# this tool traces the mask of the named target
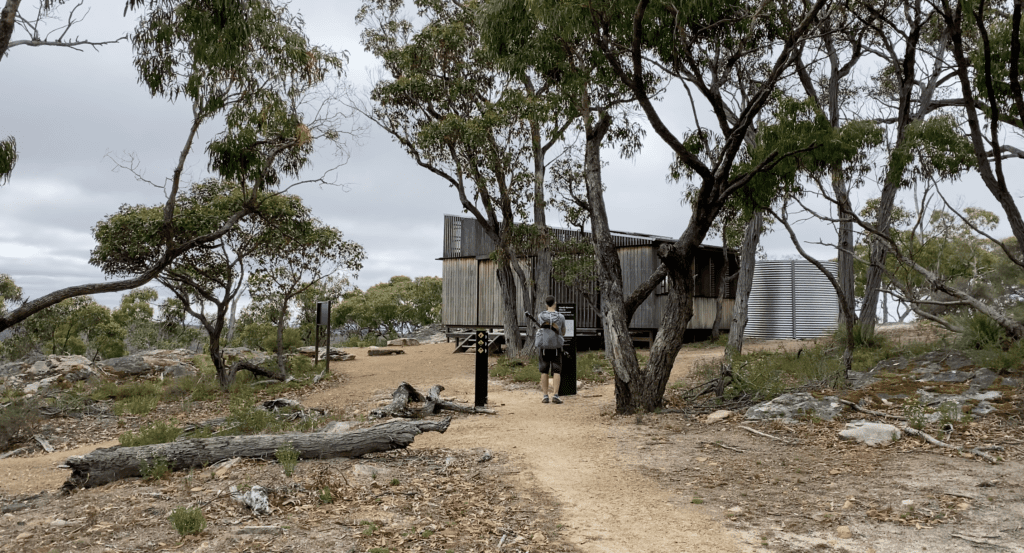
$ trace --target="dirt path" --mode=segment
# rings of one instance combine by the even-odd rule
[[[78,447],[74,449],[55,452],[43,455],[28,457],[15,457],[0,460],[0,494],[12,495],[33,494],[43,491],[53,491],[61,487],[67,479],[69,474],[68,469],[58,468],[68,457],[87,454],[95,449],[103,447],[110,447],[118,444],[117,439]]]
[[[459,418],[444,435],[426,434],[417,438],[413,447],[480,448],[506,453],[521,467],[523,484],[543,488],[561,505],[560,520],[572,542],[586,550],[599,552],[674,551],[728,552],[746,550],[715,518],[689,504],[691,499],[663,491],[656,481],[621,461],[624,455],[636,455],[638,451],[623,451],[620,438],[628,429],[611,421],[615,395],[611,385],[588,388],[562,405],[540,404],[540,394],[534,387],[506,386],[493,382],[489,389],[489,403],[499,415]],[[435,383],[447,386],[443,395],[473,400],[473,355],[452,355],[450,343],[407,348],[407,355],[371,358],[356,350],[357,361],[343,364],[341,368],[348,380],[345,384],[311,395],[302,401],[312,406],[338,407],[385,396],[402,379],[424,390]],[[714,350],[683,352],[690,364],[693,358],[716,355]]]

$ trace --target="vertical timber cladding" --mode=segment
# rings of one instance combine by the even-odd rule
[[[621,247],[617,249],[622,271],[623,294],[628,297],[653,273],[656,268],[654,250],[650,245]],[[637,309],[628,326],[632,328],[653,329],[658,328],[662,311],[657,304],[659,302],[664,303],[668,295],[657,295],[652,293]]]
[[[829,280],[813,265],[805,260],[781,260],[777,261],[758,261],[755,266],[754,278],[749,303],[749,318],[746,334],[752,337],[764,339],[802,339],[819,337],[833,333],[838,326],[839,318],[838,298]],[[834,275],[837,271],[837,262],[821,262]]]
[[[480,301],[477,314],[479,326],[502,327],[504,323],[502,317],[503,304],[500,286],[497,276],[497,263],[490,259],[474,260],[478,265],[478,272]],[[532,311],[534,307],[526,305],[525,288],[522,284],[518,274],[513,270],[517,293],[517,311],[518,325],[526,326],[525,311]],[[533,258],[519,259],[519,261],[528,279],[535,278],[533,272]]]
[[[442,264],[442,308],[443,324],[456,326],[477,326],[477,301],[478,297],[477,278],[478,267],[476,258],[462,258],[460,259],[443,259]]]

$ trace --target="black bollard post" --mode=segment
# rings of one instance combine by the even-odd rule
[[[475,380],[475,406],[480,407],[484,407],[487,402],[488,359],[488,333],[486,329],[479,329],[476,331]]]

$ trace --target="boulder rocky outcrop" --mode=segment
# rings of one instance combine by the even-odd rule
[[[749,420],[768,420],[779,419],[783,422],[790,423],[811,419],[830,421],[844,410],[838,398],[830,396],[818,399],[807,392],[783,394],[769,401],[750,407],[746,412],[745,418]]]

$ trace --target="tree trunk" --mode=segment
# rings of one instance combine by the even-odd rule
[[[503,251],[498,251],[497,278],[500,290],[502,302],[502,316],[505,339],[508,355],[512,357],[519,357],[522,353],[522,343],[518,323],[518,308],[517,293],[513,270],[507,253]]]
[[[0,12],[0,61],[3,60],[8,49],[10,41],[12,37],[16,22],[16,18],[21,0],[6,0],[4,7]]]
[[[325,459],[341,457],[359,457],[365,454],[409,447],[417,435],[430,431],[445,433],[450,423],[450,418],[439,420],[395,420],[372,427],[339,434],[321,433],[295,433],[275,435],[231,436],[185,440],[148,446],[99,448],[84,456],[68,458],[66,463],[73,471],[63,488],[67,490],[83,487],[96,487],[125,478],[141,476],[141,468],[162,459],[174,471],[208,466],[219,461],[236,457],[271,459],[279,448],[290,446],[298,450],[300,459]]]
[[[749,300],[756,260],[756,253],[763,225],[763,212],[759,209],[754,211],[747,225],[740,252],[740,267],[737,282],[737,289],[726,351],[728,355],[739,355],[742,351],[745,330],[748,320]]]
[[[716,313],[711,332],[711,337],[713,341],[717,341],[720,336],[720,326],[723,319],[723,306],[729,280],[729,266],[728,245],[726,235],[723,228],[722,236],[723,258],[723,267],[720,272],[718,290],[716,301]]]
[[[441,399],[439,393],[445,389],[442,385],[434,385],[425,397],[406,382],[402,382],[392,394],[393,399],[390,405],[370,411],[370,418],[387,418],[391,417],[410,418],[421,418],[438,414],[442,410],[447,410],[464,413],[476,413],[495,414],[494,410],[467,405],[462,405]],[[420,407],[415,409],[409,406],[409,402],[420,402],[424,404]]]
[[[288,301],[284,300],[280,312],[278,313],[276,329],[276,352],[278,368],[281,373],[286,373],[283,344],[283,340],[284,326],[287,315],[287,309]],[[327,347],[329,352],[330,345],[328,337],[328,343]]]
[[[879,296],[887,254],[887,250],[879,238],[871,237],[869,264],[867,270],[864,293],[864,300],[861,308],[859,321],[862,338],[867,339],[874,335],[877,318],[876,313]],[[875,217],[875,225],[879,232],[888,235],[892,211],[894,207],[897,190],[897,184],[889,184],[888,179],[883,186],[882,194],[877,209]]]
[[[587,121],[584,169],[589,204],[593,244],[597,261],[606,349],[610,355],[610,359],[615,375],[616,409],[618,413],[633,413],[637,408],[634,397],[635,387],[640,385],[640,368],[628,329],[629,321],[626,317],[622,285],[621,266],[612,238],[603,197],[600,151],[604,137],[612,121],[608,113],[602,113],[600,120],[595,123]]]
[[[236,314],[238,302],[242,294],[236,294],[235,298],[232,300],[230,314],[228,322],[228,330],[225,342],[230,346],[232,344],[236,325]]]
[[[853,225],[852,217],[853,211],[849,196],[848,184],[840,169],[832,169],[832,185],[837,198],[839,210],[839,223],[837,255],[838,259],[838,281],[843,295],[846,299],[848,305],[855,305],[855,291],[854,258],[853,248],[854,244]]]

